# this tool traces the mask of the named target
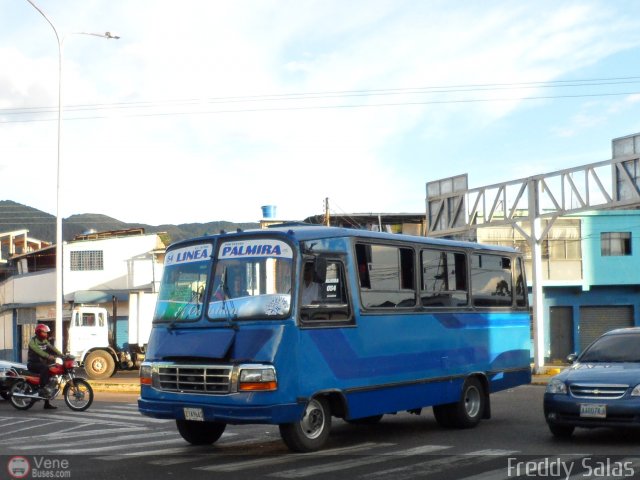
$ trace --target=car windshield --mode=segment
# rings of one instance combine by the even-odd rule
[[[599,338],[592,344],[588,348],[579,358],[579,362],[640,362],[640,333],[628,333],[624,334],[618,334],[606,335]]]
[[[289,314],[291,301],[291,279],[293,255],[291,247],[283,241],[271,239],[250,239],[252,240],[230,241],[221,244],[218,252],[207,312],[209,319],[233,321],[237,319],[262,318],[283,318]]]
[[[204,294],[206,288],[208,272],[211,262],[212,244],[194,245],[167,252],[165,259],[164,271],[155,311],[154,321],[171,321],[194,320],[201,317]]]

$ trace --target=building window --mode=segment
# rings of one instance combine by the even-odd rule
[[[624,256],[631,255],[631,232],[603,232],[601,235],[601,256]]]
[[[96,251],[74,251],[70,252],[70,269],[73,271],[87,271],[104,270],[103,257],[103,251],[94,250]]]

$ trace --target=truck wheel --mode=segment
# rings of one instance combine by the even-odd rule
[[[209,445],[215,443],[222,435],[226,427],[226,423],[214,422],[207,422],[193,421],[177,419],[176,423],[178,431],[184,440],[193,445]]]
[[[84,368],[89,378],[94,379],[103,379],[111,377],[115,370],[115,362],[108,352],[100,350],[96,350],[88,354],[84,362]]]
[[[327,442],[331,427],[331,414],[329,406],[326,400],[322,398],[313,398],[307,405],[303,417],[300,421],[292,423],[279,425],[280,433],[283,440],[289,449],[295,452],[309,452],[319,450]]]

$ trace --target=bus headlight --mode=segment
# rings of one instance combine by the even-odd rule
[[[140,368],[140,385],[152,385],[152,364],[148,363],[143,363]]]
[[[243,368],[240,372],[238,387],[238,391],[272,391],[277,389],[277,382],[275,370],[273,367],[262,367],[258,368]]]

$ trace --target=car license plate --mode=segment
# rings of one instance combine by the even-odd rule
[[[204,417],[203,410],[200,408],[195,408],[183,407],[184,415],[185,420],[196,421],[204,421]]]
[[[598,404],[580,404],[580,417],[597,418],[606,418],[606,405]]]

